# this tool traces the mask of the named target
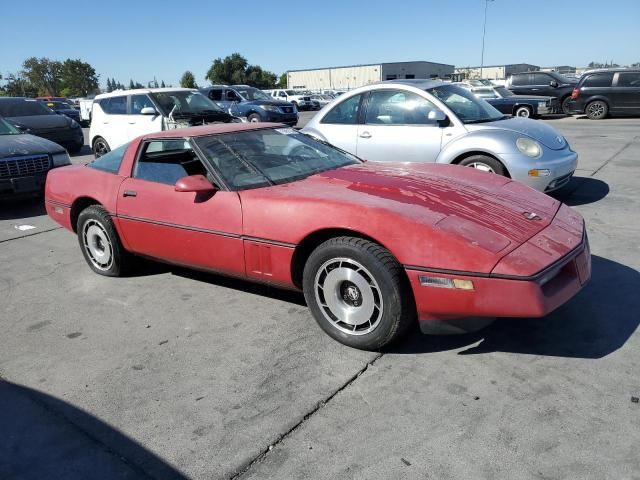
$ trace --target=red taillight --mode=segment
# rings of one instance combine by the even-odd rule
[[[571,96],[572,99],[574,99],[578,98],[579,94],[579,87],[578,89],[577,87],[573,89]]]

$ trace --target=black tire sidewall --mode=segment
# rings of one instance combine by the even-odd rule
[[[562,99],[560,105],[561,113],[565,114],[566,115],[570,115],[569,108],[568,109],[571,98],[570,94]]]
[[[97,137],[93,142],[92,147],[92,151],[94,155],[94,157],[99,158],[96,154],[95,148],[97,143],[102,142],[107,148],[107,153],[111,151],[110,145],[107,143],[105,139],[101,137]]]
[[[531,118],[533,115],[531,107],[525,106],[521,106],[517,108],[516,109],[515,116],[523,118]],[[529,113],[528,114],[527,116],[522,116],[517,113],[524,110],[525,110]]]
[[[495,174],[503,176],[506,176],[506,170],[502,163],[494,158],[487,155],[472,155],[460,161],[459,165],[464,166],[468,166],[472,163],[484,163],[488,166],[493,169]]]
[[[329,242],[325,242],[316,249],[309,257],[305,266],[303,276],[303,289],[306,302],[319,326],[330,336],[341,343],[355,348],[367,350],[377,350],[389,343],[401,333],[402,329],[399,324],[406,313],[405,308],[409,308],[406,299],[407,295],[403,291],[402,285],[397,284],[392,274],[387,270],[382,262],[368,251],[345,242],[338,244]],[[350,335],[334,327],[325,317],[315,298],[315,277],[320,266],[330,259],[340,257],[350,258],[365,266],[375,279],[379,287],[383,302],[383,315],[378,326],[372,332],[362,335]]]
[[[596,100],[591,102],[586,105],[585,110],[586,113],[588,118],[594,120],[600,120],[606,118],[606,117],[608,113],[608,106],[604,101],[600,100]],[[593,116],[589,114],[589,107],[595,103],[599,103],[602,104],[604,109],[604,113],[600,116]]]
[[[249,114],[247,118],[247,121],[248,119],[250,123],[251,122],[251,118],[258,118],[258,122],[262,122],[262,120],[261,116],[257,113],[253,112],[254,113]]]
[[[92,205],[83,210],[78,216],[77,227],[77,231],[78,241],[83,255],[90,268],[96,273],[106,276],[115,277],[120,276],[124,273],[123,262],[125,255],[118,235],[114,225],[107,211],[102,207],[98,205]],[[85,247],[83,239],[83,232],[84,226],[87,221],[92,219],[99,221],[104,228],[108,237],[112,247],[113,263],[108,270],[102,270],[97,268],[90,259]]]

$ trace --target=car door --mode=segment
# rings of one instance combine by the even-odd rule
[[[96,125],[96,129],[107,142],[112,150],[129,141],[128,132],[127,99],[126,95],[116,96],[100,100],[100,106],[105,114],[94,120],[102,123],[100,126]]]
[[[127,126],[128,138],[132,139],[142,135],[161,131],[163,126],[162,123],[163,118],[158,108],[147,94],[129,95],[129,108],[127,118],[128,128]],[[157,112],[154,114],[142,114],[142,109],[151,107]]]
[[[371,90],[366,106],[366,111],[363,124],[358,125],[357,156],[366,160],[377,161],[432,162],[436,160],[441,148],[443,130],[437,122],[429,118],[429,113],[435,110],[436,106],[425,98],[413,92],[391,89]]]
[[[636,114],[640,113],[640,72],[619,72],[617,75],[617,80],[613,89],[612,96],[615,109],[612,104],[611,110],[623,114]]]
[[[130,177],[123,181],[119,190],[117,205],[117,216],[123,237],[128,248],[135,253],[182,265],[203,268],[235,275],[244,275],[244,254],[241,236],[242,230],[242,214],[239,196],[236,192],[221,189],[212,194],[200,194],[192,192],[179,192],[175,190],[175,182],[184,176],[200,174],[212,178],[212,169],[200,160],[187,141],[180,139],[145,140],[141,145]]]
[[[556,88],[551,86],[550,82],[554,80],[553,78],[545,73],[536,72],[531,74],[530,75],[530,83],[529,88],[527,94],[550,96],[556,97],[559,94],[556,92]]]
[[[356,154],[358,138],[358,124],[364,96],[364,94],[357,94],[344,99],[327,112],[318,124],[318,129],[328,143],[355,155]]]

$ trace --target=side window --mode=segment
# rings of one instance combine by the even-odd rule
[[[222,99],[222,89],[212,89],[208,91],[208,96],[211,100],[216,101],[221,101]]]
[[[88,164],[88,167],[116,174],[119,172],[120,166],[129,143],[127,143],[117,148],[94,160]]]
[[[240,101],[241,99],[237,93],[235,91],[231,90],[227,90],[226,93],[226,100],[229,101]]]
[[[135,165],[133,177],[152,182],[173,185],[182,177],[192,175],[207,175],[207,170],[186,141],[174,139],[170,140],[154,140],[146,142]]]
[[[551,77],[543,73],[536,73],[532,74],[532,85],[549,85],[549,83],[552,79]]]
[[[622,72],[618,74],[618,78],[617,87],[640,87],[640,72]]]
[[[429,113],[435,109],[433,104],[415,93],[395,90],[378,90],[370,93],[367,109],[366,118],[366,124],[405,125],[435,125],[434,121],[429,119]]]
[[[127,96],[121,96],[119,97],[111,97],[107,99],[101,101],[101,106],[105,113],[110,114],[127,114]]]
[[[582,86],[587,87],[611,87],[613,77],[613,73],[599,73],[597,74],[593,74],[588,76],[585,80]]]
[[[142,109],[147,107],[156,108],[150,98],[146,95],[131,95],[131,114],[141,114]]]
[[[341,102],[328,112],[321,121],[321,123],[336,124],[358,124],[358,118],[362,96],[362,93],[349,98]]]
[[[287,96],[286,93],[281,91],[280,93],[279,91],[279,97],[285,97]]]
[[[513,75],[511,85],[518,86],[523,85],[527,85],[528,81],[528,75],[524,75],[520,74],[521,75]]]

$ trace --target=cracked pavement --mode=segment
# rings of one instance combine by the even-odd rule
[[[544,319],[502,319],[478,333],[453,337],[425,337],[414,331],[405,341],[381,353],[362,352],[342,346],[324,334],[309,315],[302,295],[158,264],[147,264],[136,277],[113,279],[94,275],[84,262],[75,237],[50,221],[37,201],[4,202],[0,211],[0,324],[0,478],[152,478],[239,479],[268,478],[449,478],[640,479],[640,406],[630,398],[640,396],[639,364],[640,282],[640,172],[640,119],[612,119],[596,122],[574,118],[545,119],[563,133],[580,156],[576,179],[557,197],[578,209],[586,219],[594,261],[591,284],[572,301]],[[20,224],[36,227],[21,232]]]

